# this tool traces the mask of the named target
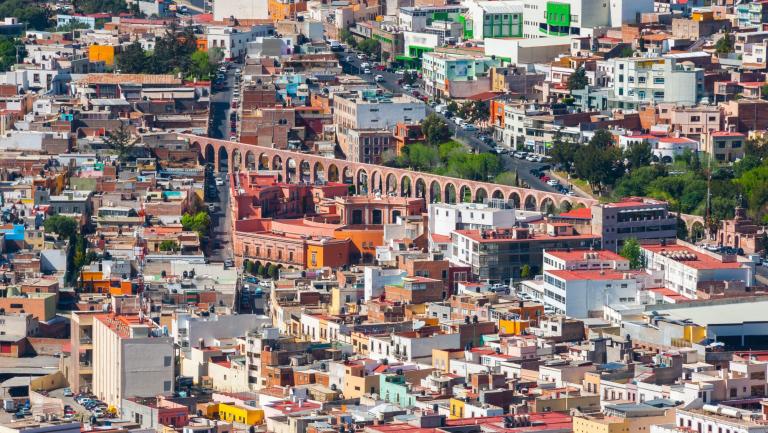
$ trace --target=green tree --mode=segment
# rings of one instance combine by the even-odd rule
[[[123,51],[116,56],[117,69],[119,69],[121,73],[143,73],[150,70],[151,56],[147,55],[139,42],[135,41],[127,46]]]
[[[567,83],[567,87],[569,91],[584,89],[588,85],[588,81],[584,67],[580,67],[575,70],[575,72],[568,77]]]
[[[734,52],[734,38],[732,34],[727,30],[722,37],[716,42],[715,47],[716,53],[721,54],[728,54]]]
[[[601,148],[599,144],[590,142],[588,145],[583,147],[574,157],[574,166],[576,175],[585,180],[595,189],[600,190],[604,187],[613,185],[621,176],[623,169],[620,159],[621,153],[619,149],[614,147]]]
[[[520,276],[523,280],[524,279],[530,278],[531,274],[531,268],[528,264],[524,264],[521,268],[520,272]]]
[[[628,57],[632,57],[634,53],[634,51],[631,46],[627,45],[626,44],[621,50],[618,57],[624,58]]]
[[[374,39],[365,39],[357,44],[357,49],[371,57],[378,59],[380,54],[381,47],[380,42]]]
[[[178,244],[175,240],[168,239],[162,241],[159,246],[160,251],[171,251],[175,252],[179,249],[179,245]]]
[[[105,145],[109,148],[117,152],[121,159],[130,159],[133,148],[135,144],[135,139],[126,125],[127,124],[121,122],[120,127],[116,130],[108,132],[103,140]]]
[[[100,13],[109,13],[113,15],[117,15],[122,12],[127,12],[128,8],[126,2],[123,0],[73,0],[73,6],[77,12],[85,14]]]
[[[260,262],[257,266],[256,271],[255,273],[260,276],[263,277],[265,277],[267,273],[267,268],[265,268]]]
[[[503,172],[496,176],[494,183],[511,186],[519,186],[519,182],[516,170],[513,172],[506,171],[508,172]]]
[[[764,84],[766,85],[761,86],[761,98],[764,99],[768,99],[768,84]]]
[[[644,257],[642,250],[638,241],[636,238],[628,238],[624,243],[619,253],[621,256],[629,261],[630,267],[632,269],[639,269],[645,266],[644,261]]]
[[[252,274],[253,272],[254,264],[250,260],[246,259],[244,261],[244,270],[246,274]]]
[[[181,222],[184,230],[190,231],[194,231],[201,237],[207,236],[210,230],[211,220],[209,214],[205,211],[200,211],[194,214],[185,213],[182,217]]]
[[[11,67],[17,63],[17,59],[21,60],[26,55],[23,43],[19,40],[8,37],[0,37],[0,72],[4,72],[10,70]]]
[[[273,280],[277,279],[279,275],[279,271],[276,265],[272,264],[269,264],[267,271],[267,276]]]
[[[570,140],[564,140],[558,130],[553,139],[552,147],[550,149],[550,153],[553,163],[560,165],[567,172],[571,172],[576,154],[582,146],[581,145]]]
[[[190,76],[199,80],[208,80],[210,76],[215,70],[215,64],[211,63],[209,54],[204,51],[198,50],[191,54],[190,59],[191,59],[189,72]]]
[[[438,150],[434,148],[421,143],[415,143],[406,147],[407,164],[417,170],[424,171],[428,171],[436,167],[439,162],[439,157]]]
[[[441,117],[434,113],[431,113],[423,119],[421,123],[421,129],[428,143],[432,145],[436,145],[447,141],[451,136],[451,131],[446,122]]]
[[[78,223],[74,218],[61,215],[53,215],[46,218],[43,225],[46,232],[55,233],[62,239],[66,239],[70,238],[76,234],[78,230]]]
[[[357,42],[351,32],[347,29],[342,29],[339,33],[339,39],[344,43],[353,47],[355,47]]]
[[[49,10],[42,6],[44,2],[39,2],[24,0],[4,0],[0,2],[0,18],[15,17],[19,22],[26,23],[27,28],[37,30],[45,30],[49,28],[50,14]]]
[[[628,168],[634,170],[650,165],[652,158],[652,148],[646,139],[641,142],[636,142],[629,145],[624,153],[624,157],[628,162]]]

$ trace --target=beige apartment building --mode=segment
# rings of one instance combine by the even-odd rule
[[[155,323],[139,314],[110,312],[93,316],[93,393],[104,402],[119,407],[123,399],[135,397],[154,397],[160,395],[171,395],[174,387],[174,350],[172,338],[165,335],[163,330]]]

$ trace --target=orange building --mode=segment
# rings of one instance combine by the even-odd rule
[[[116,47],[111,45],[91,45],[88,49],[89,61],[93,62],[104,61],[107,66],[113,66],[115,63],[116,51]]]
[[[112,295],[130,295],[135,293],[133,290],[133,284],[131,281],[114,278],[105,277],[102,271],[90,271],[82,270],[80,278],[80,286],[83,291],[89,293],[100,293],[104,294],[108,293]]]
[[[197,50],[207,52],[208,48],[208,42],[206,38],[197,38],[196,40],[196,44]]]
[[[271,19],[275,22],[295,18],[299,12],[305,12],[307,9],[307,2],[298,0],[268,0],[268,12]]]

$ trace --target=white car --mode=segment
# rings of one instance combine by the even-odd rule
[[[412,87],[408,84],[404,84],[402,87],[405,91],[411,90]]]
[[[363,74],[371,74],[371,70],[367,68],[363,70]]]
[[[378,82],[382,82],[384,81],[384,77],[381,75],[376,75],[375,77],[375,81]]]
[[[225,183],[220,179],[216,179],[215,182],[217,186],[221,186]]]
[[[361,68],[365,69],[366,68],[370,68],[371,65],[368,62],[364,62],[360,64]]]
[[[405,71],[403,70],[396,70],[394,73],[397,75],[404,75],[405,73]]]
[[[357,56],[357,58],[361,60],[366,58],[365,54],[361,53],[358,53]]]
[[[559,185],[559,181],[555,179],[551,179],[547,181],[547,184],[551,186],[555,186]]]
[[[453,120],[455,124],[460,126],[465,123],[465,120],[459,117],[455,117]]]

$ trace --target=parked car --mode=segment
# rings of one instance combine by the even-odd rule
[[[469,132],[476,131],[477,129],[473,124],[467,123],[465,123],[462,125],[462,129]]]
[[[403,70],[396,70],[394,73],[397,75],[404,75],[405,73],[405,71]]]
[[[559,185],[559,184],[558,180],[554,179],[551,179],[547,181],[547,184],[551,186],[555,186]]]
[[[65,388],[63,391],[63,396],[68,397],[72,397],[73,395],[73,393],[71,389],[69,388]]]
[[[382,82],[384,81],[384,77],[381,75],[376,75],[375,77],[375,81],[378,82]]]

